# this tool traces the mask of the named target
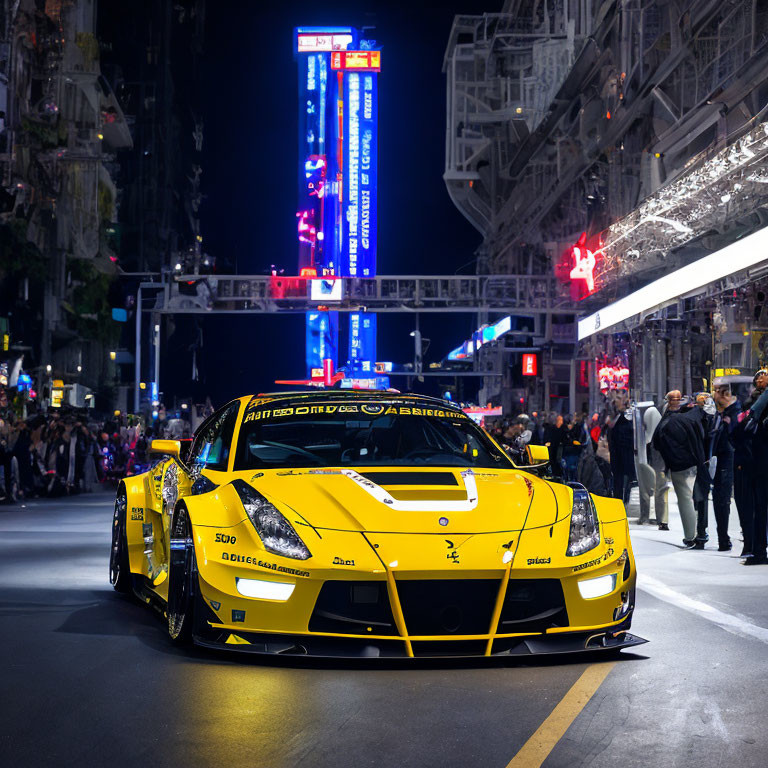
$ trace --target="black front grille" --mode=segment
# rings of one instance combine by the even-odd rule
[[[474,579],[468,580],[444,579],[440,580],[405,580],[397,582],[397,589],[409,635],[452,635],[485,634],[489,632],[494,607],[500,584],[499,579]]]
[[[473,656],[484,656],[487,645],[487,640],[452,640],[448,641],[436,640],[429,641],[412,641],[412,649],[415,657],[450,657]]]
[[[386,582],[370,581],[337,581],[325,581],[322,587],[309,622],[309,631],[367,635],[394,635],[398,634],[390,606]]]
[[[499,634],[511,633],[542,632],[551,627],[562,627],[568,625],[568,619],[562,587],[559,579],[511,579],[508,585],[497,630]]]

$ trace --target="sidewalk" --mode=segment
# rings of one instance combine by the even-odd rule
[[[709,530],[710,540],[703,550],[686,550],[682,546],[683,531],[674,490],[669,491],[669,532],[659,531],[656,524],[638,526],[639,504],[637,488],[633,488],[628,507],[629,527],[639,575],[638,586],[642,592],[644,577],[650,577],[648,592],[653,592],[650,586],[653,580],[686,596],[764,627],[768,627],[768,566],[745,567],[739,557],[743,545],[737,511],[732,501],[729,523],[729,532],[734,548],[728,552],[718,552],[714,516],[710,500]],[[650,518],[656,517],[652,504]]]

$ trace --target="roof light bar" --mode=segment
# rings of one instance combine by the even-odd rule
[[[668,274],[621,299],[578,321],[578,337],[580,341],[596,333],[605,331],[630,317],[659,308],[669,302],[702,288],[712,282],[768,260],[768,228],[764,228],[713,253]]]

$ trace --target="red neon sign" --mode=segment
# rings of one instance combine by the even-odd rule
[[[522,357],[522,375],[527,376],[537,376],[537,354],[524,353]]]
[[[556,275],[563,283],[570,283],[572,300],[581,300],[597,291],[595,271],[598,260],[598,254],[587,247],[587,239],[586,232],[583,232],[575,245],[568,250],[554,269]]]
[[[586,247],[586,232],[583,232],[578,241],[572,248],[572,253],[574,261],[574,265],[570,273],[570,278],[573,280],[584,279],[586,288],[587,296],[595,291],[594,275],[594,270],[596,263],[595,257],[592,251]]]

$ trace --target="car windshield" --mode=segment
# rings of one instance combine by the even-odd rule
[[[510,461],[468,417],[456,411],[410,405],[356,402],[342,404],[326,403],[298,407],[247,409],[239,435],[235,464],[235,471],[268,468],[300,468],[395,465],[402,466],[445,466],[491,468],[510,468]]]

